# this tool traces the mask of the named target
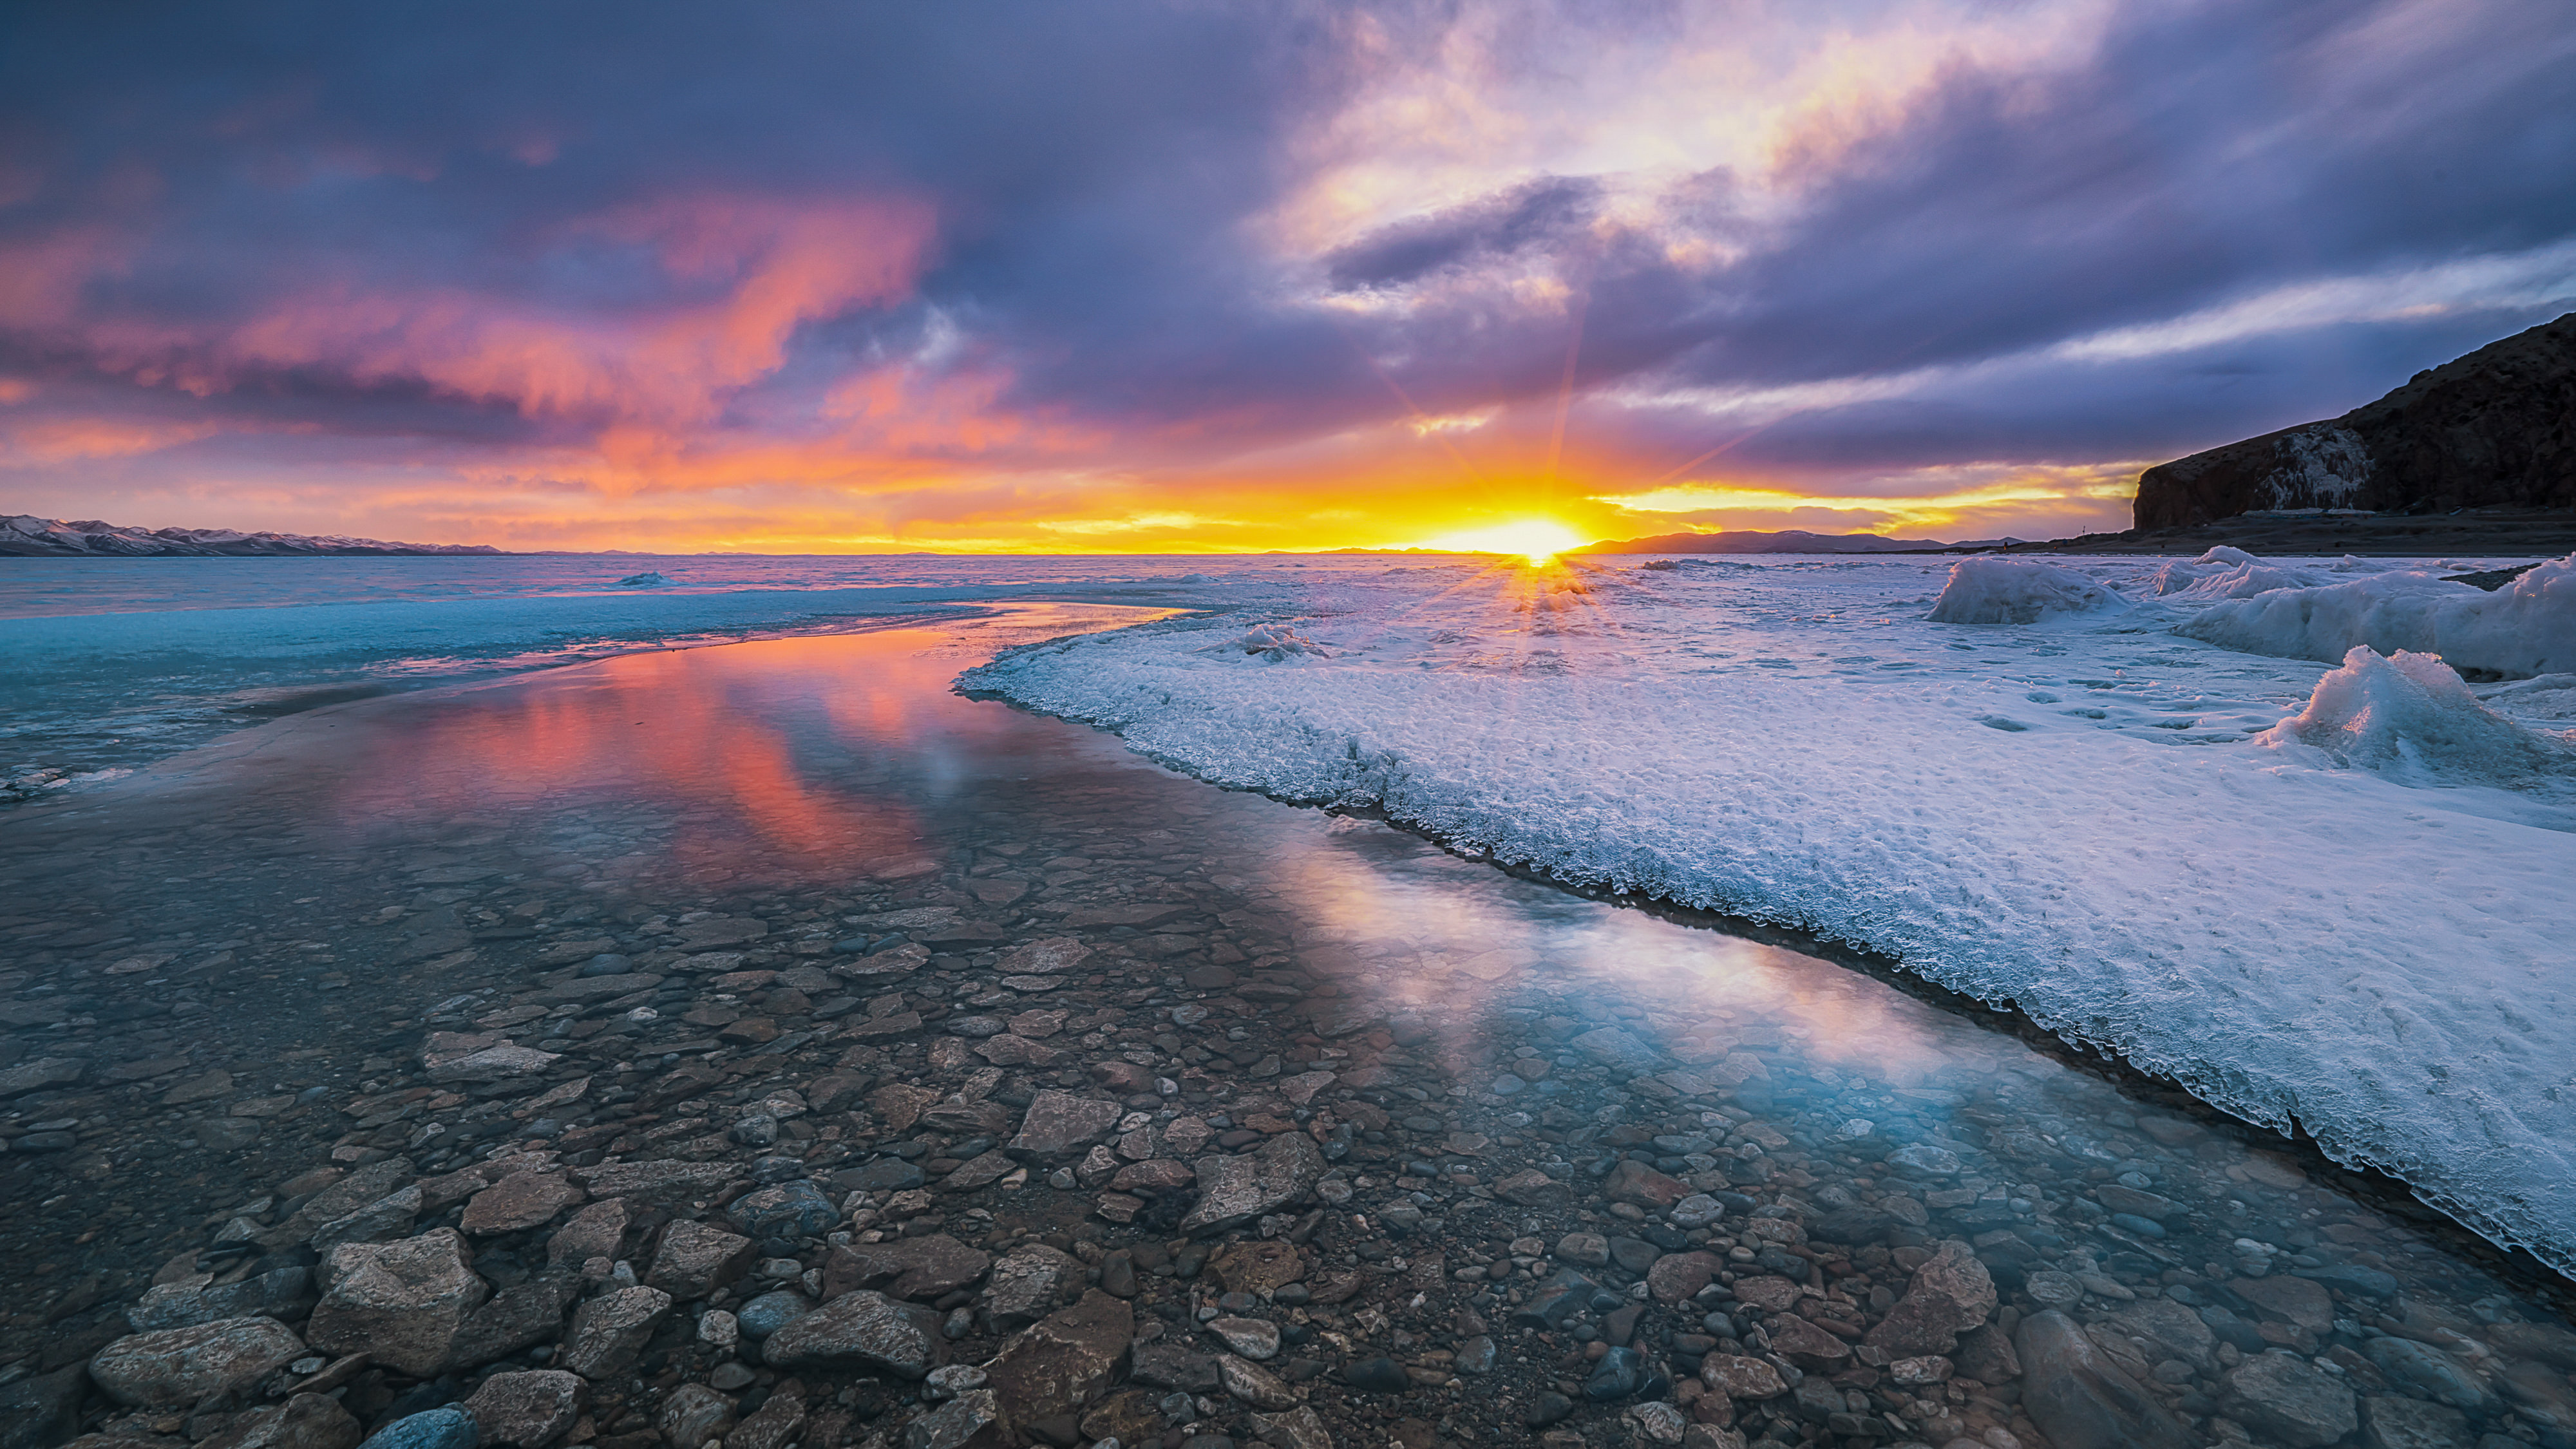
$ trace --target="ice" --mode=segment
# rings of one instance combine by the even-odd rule
[[[2268,562],[2237,548],[2218,545],[2190,562],[2175,561],[2160,565],[2148,582],[2146,593],[2177,603],[2184,603],[2246,598],[2275,589],[2319,586],[2339,582],[2338,576],[2362,562],[2348,557],[2334,568],[2298,567]]]
[[[2367,646],[2355,646],[2338,668],[2321,677],[2306,708],[2254,738],[2256,744],[2276,749],[2314,751],[2340,766],[2371,769],[2408,784],[2527,786],[2555,792],[2576,784],[2576,754],[2566,741],[2524,727],[2500,715],[2472,696],[2460,675],[2439,657],[2403,651],[2384,657]]]
[[[2565,688],[2494,689],[2481,706],[2410,660],[2319,689],[2321,664],[2219,649],[2169,632],[2190,604],[2052,616],[2044,628],[1968,627],[1922,617],[1945,565],[1921,560],[1778,560],[1727,570],[1581,564],[1563,573],[1457,568],[1338,575],[1245,593],[1238,609],[1057,643],[1005,657],[960,683],[1120,732],[1134,749],[1222,784],[1373,812],[1513,867],[1778,924],[1886,955],[1931,981],[2019,1008],[2066,1038],[2103,1045],[2254,1121],[2304,1127],[2337,1160],[2392,1170],[2490,1236],[2576,1267],[2576,984],[2565,968],[2576,925],[2576,808],[2545,754],[2517,777],[2510,740],[2575,695]],[[1328,651],[1280,668],[1234,645],[1256,626],[1282,627]],[[2050,560],[2092,581],[2148,574],[2158,560]],[[2015,568],[1979,598],[2009,597],[2038,570]]]
[[[623,577],[617,581],[617,586],[623,588],[639,588],[672,587],[676,581],[659,571],[650,571]]]
[[[2098,581],[2074,570],[2033,559],[1974,555],[1954,565],[1929,617],[1934,622],[1975,625],[2030,624],[2051,616],[2095,613],[2127,607],[2127,601]]]
[[[2179,633],[2228,648],[2275,656],[2337,661],[2361,645],[2388,656],[2403,651],[2438,655],[2457,669],[2503,678],[2576,671],[2576,554],[2533,567],[2494,593],[2444,579],[2429,571],[2397,570],[2342,582],[2283,588],[2215,603],[2178,627]]]

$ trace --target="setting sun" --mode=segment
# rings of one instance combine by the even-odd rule
[[[1583,535],[1552,519],[1537,518],[1449,534],[1430,541],[1427,546],[1461,551],[1518,554],[1533,563],[1544,562],[1558,554],[1588,541]]]

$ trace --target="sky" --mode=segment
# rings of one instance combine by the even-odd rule
[[[2208,446],[2345,411],[2452,357],[2576,307],[2576,32],[2561,0],[1707,0],[1691,4],[891,3],[121,6],[20,0],[0,14],[0,512],[157,526],[228,526],[537,549],[1154,552],[1467,545],[1743,528],[2033,539],[2125,526],[2138,470]]]

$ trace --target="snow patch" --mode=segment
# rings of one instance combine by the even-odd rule
[[[2459,674],[2438,657],[2403,650],[2384,657],[2366,645],[2350,649],[2341,667],[2321,677],[2305,709],[2253,738],[2267,748],[2320,753],[2338,767],[2368,769],[2408,785],[2484,785],[2561,790],[2576,782],[2576,752],[2564,742],[2507,720],[2473,697]]]
[[[1979,556],[1956,563],[1928,618],[1931,622],[1972,625],[2031,624],[2053,615],[2078,615],[2125,608],[2128,602],[2108,587],[2075,570],[2034,560]]]
[[[2219,602],[2175,628],[2186,637],[2249,653],[2336,662],[2361,645],[2388,656],[2402,651],[2438,655],[2456,669],[2507,678],[2576,671],[2576,554],[2534,567],[2493,593],[2424,572],[2394,571],[2338,583],[2275,590]]]

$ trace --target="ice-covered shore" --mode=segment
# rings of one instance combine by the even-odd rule
[[[1549,572],[1433,566],[1316,579],[1242,610],[1036,647],[968,674],[963,685],[1121,732],[1135,748],[1221,783],[1306,801],[1363,803],[1443,838],[1567,878],[1783,923],[1892,955],[1930,980],[2020,1008],[2067,1037],[2107,1045],[2254,1120],[2304,1126],[2337,1159],[2392,1169],[2487,1234],[2576,1268],[2576,990],[2564,970],[2576,931],[2576,823],[2563,762],[2576,676],[2470,689],[2425,660],[2357,656],[2336,669],[2179,638],[2174,626],[2225,606],[2359,581],[2349,576],[2254,578],[2260,560],[2059,560],[2113,597],[2091,598],[2075,579],[2038,577],[2053,606],[2016,609],[2011,577],[1978,578],[1980,613],[2029,624],[1952,624],[1929,619],[1950,565],[1918,560],[1581,565]],[[2465,732],[2470,751],[2426,749],[2426,730]],[[1242,647],[1255,624],[1302,649]],[[2400,594],[2399,568],[2349,568]],[[2477,749],[2516,757],[2512,770],[2479,767]]]

